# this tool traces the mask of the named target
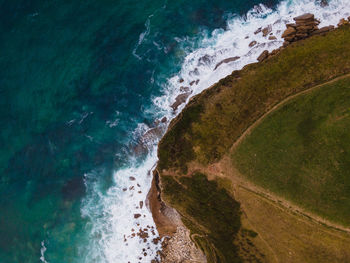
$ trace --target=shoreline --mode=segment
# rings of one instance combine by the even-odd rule
[[[167,259],[173,257],[175,252],[180,257],[179,243],[171,242],[171,240],[176,238],[178,233],[182,232],[184,226],[179,215],[176,210],[170,207],[166,204],[166,200],[162,199],[161,193],[162,189],[157,169],[158,167],[158,163],[157,166],[153,172],[152,186],[147,196],[147,201],[159,234],[162,239],[162,248],[167,248],[167,250],[163,250],[160,252],[161,258],[161,262],[178,262],[169,260]],[[293,39],[290,34],[285,37],[289,37],[289,41],[285,41],[282,46],[270,52],[266,50],[263,51],[258,58],[258,62],[255,63],[261,63],[267,59],[276,55],[295,42],[303,41],[301,40],[318,35],[324,35],[331,31],[335,30],[344,25],[349,24],[350,16],[347,20],[343,18],[339,21],[337,28],[333,26],[326,26],[319,29],[318,28],[305,37]],[[189,243],[185,253],[183,253],[182,258],[185,263],[187,259],[192,262],[207,262],[205,261],[197,261],[194,257],[190,258],[187,252],[192,245],[196,246],[189,236],[188,236],[190,243]],[[182,110],[171,122],[168,127],[167,132],[171,129],[173,125],[182,113]],[[290,28],[295,26],[288,24],[290,25],[286,25],[286,32]],[[215,84],[213,85],[204,90],[210,90]],[[297,33],[297,30],[294,30],[294,37]],[[185,107],[189,104],[193,97],[192,97]],[[220,65],[226,62],[219,62]],[[182,240],[186,243],[189,240]],[[169,250],[169,245],[173,246]],[[201,250],[197,247],[197,252]],[[229,60],[232,58],[226,58]],[[239,70],[233,72],[239,72]],[[250,63],[249,65],[254,63]]]

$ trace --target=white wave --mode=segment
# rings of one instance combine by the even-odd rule
[[[137,54],[137,50],[138,48],[143,42],[146,36],[147,37],[149,35],[150,31],[150,19],[152,15],[146,20],[145,27],[145,31],[140,34],[138,42],[134,48],[132,53],[137,59],[141,60],[142,58],[141,56]]]
[[[146,206],[146,200],[152,177],[151,171],[157,160],[155,146],[151,151],[146,160],[137,166],[122,169],[116,172],[113,177],[115,185],[108,190],[106,194],[102,194],[101,185],[98,179],[98,173],[85,175],[85,182],[89,198],[86,199],[82,211],[83,216],[87,217],[93,222],[91,234],[91,250],[88,250],[86,257],[86,262],[148,262],[157,257],[156,253],[160,248],[160,244],[153,244],[152,239],[159,236],[152,218],[152,215]],[[148,238],[140,238],[137,234],[141,229],[148,233]]]
[[[40,257],[40,261],[44,263],[48,263],[50,262],[46,261],[45,257],[45,253],[47,249],[45,246],[45,242],[43,240],[41,243],[40,255],[41,255]]]
[[[256,6],[243,17],[234,16],[227,23],[227,30],[214,30],[210,36],[201,40],[200,48],[192,52],[188,52],[178,75],[171,78],[163,86],[163,95],[153,99],[154,106],[147,110],[157,116],[166,116],[168,121],[175,117],[185,105],[183,103],[175,113],[171,106],[181,92],[181,87],[188,87],[194,96],[226,76],[248,64],[255,62],[263,50],[271,51],[281,46],[283,42],[281,38],[286,23],[293,22],[292,18],[307,12],[313,13],[321,22],[320,27],[327,25],[336,25],[341,18],[350,16],[350,5],[347,0],[332,0],[327,7],[322,7],[311,0],[288,0],[282,2],[273,10],[262,5]],[[87,197],[83,200],[82,211],[83,216],[90,219],[91,225],[90,244],[84,262],[112,263],[117,262],[149,262],[156,257],[156,252],[161,247],[150,242],[153,236],[145,241],[139,238],[132,238],[133,230],[137,230],[151,227],[155,228],[152,216],[144,204],[149,190],[152,178],[151,172],[157,161],[157,144],[159,139],[154,139],[151,144],[146,144],[149,150],[147,158],[139,165],[136,160],[129,160],[130,166],[116,171],[113,177],[113,185],[105,195],[97,172],[86,174],[85,179],[87,191]],[[257,29],[271,25],[271,32],[277,40],[270,40],[261,33],[253,34]],[[131,134],[136,137],[142,136],[149,128],[146,124],[139,124],[138,128]],[[146,21],[146,31],[142,33],[134,51],[141,45],[144,38],[149,32],[149,23]],[[237,56],[241,57],[237,60],[229,63],[223,63],[215,70],[216,65],[224,59]],[[249,46],[250,41],[257,41],[257,45],[251,48]],[[134,214],[141,214],[139,218],[134,218]],[[143,207],[139,208],[142,200]],[[154,237],[158,235],[156,229]],[[181,42],[186,40],[176,39]]]

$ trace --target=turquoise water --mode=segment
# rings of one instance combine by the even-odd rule
[[[138,139],[133,132],[141,122],[151,127],[155,119],[161,116],[161,112],[151,111],[152,99],[163,94],[163,84],[179,71],[187,53],[199,47],[203,38],[217,28],[225,29],[227,20],[234,14],[243,15],[256,4],[261,3],[274,7],[278,0],[258,1],[224,0],[208,1],[202,0],[144,1],[108,0],[90,1],[38,0],[34,1],[2,0],[0,4],[0,128],[0,262],[41,262],[59,263],[64,262],[101,262],[87,256],[91,237],[90,233],[93,217],[82,216],[82,203],[90,193],[84,175],[97,171],[101,194],[105,193],[113,183],[113,172],[123,167],[128,167]],[[146,152],[132,161],[140,162],[146,157]]]

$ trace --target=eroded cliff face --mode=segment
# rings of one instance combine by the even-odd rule
[[[350,72],[350,47],[347,43],[350,39],[350,27],[344,22],[339,29],[326,33],[311,34],[317,30],[315,22],[305,21],[315,24],[307,35],[312,37],[291,43],[266,56],[261,63],[248,65],[240,71],[236,71],[226,78],[192,99],[179,116],[173,120],[166,134],[159,145],[159,160],[149,197],[149,205],[159,232],[163,239],[162,262],[279,262],[299,262],[292,259],[310,258],[310,262],[317,262],[316,249],[325,249],[331,258],[340,251],[333,252],[326,249],[331,235],[337,235],[333,243],[334,247],[339,246],[341,252],[348,246],[341,240],[350,238],[338,233],[324,234],[317,238],[304,237],[310,244],[301,250],[299,238],[285,234],[292,228],[302,225],[299,234],[311,224],[306,219],[294,218],[288,209],[275,200],[269,199],[266,193],[253,190],[243,183],[237,172],[225,160],[232,146],[249,127],[276,104],[290,96]],[[280,245],[288,238],[295,243],[295,249],[288,252],[282,250]],[[316,224],[309,227],[308,231],[325,231]],[[270,225],[268,211],[274,211],[270,219],[277,222]],[[337,262],[341,262],[341,257],[334,256]],[[263,218],[267,220],[265,229]],[[256,209],[261,212],[254,213]]]
[[[182,262],[207,262],[206,257],[202,250],[200,250],[190,238],[190,232],[184,225],[179,214],[175,209],[170,207],[162,200],[161,189],[158,172],[155,169],[153,176],[152,186],[148,196],[148,206],[151,211],[159,233],[161,240],[154,240],[154,242],[162,242],[162,251],[158,252],[160,253],[161,262],[167,263]]]

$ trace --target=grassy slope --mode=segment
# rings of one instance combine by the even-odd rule
[[[350,226],[350,135],[349,131],[350,125],[350,78],[346,78],[306,94],[297,97],[267,117],[237,148],[233,155],[234,165],[250,180],[304,207],[308,210],[321,215],[330,220]]]
[[[233,262],[234,258],[226,255],[226,246],[221,247],[216,245],[227,241],[225,236],[215,235],[217,221],[214,216],[217,211],[208,206],[214,202],[202,202],[208,193],[204,190],[213,186],[212,191],[218,191],[218,185],[210,186],[211,181],[202,181],[196,194],[191,191],[197,180],[192,177],[180,177],[176,180],[172,177],[175,173],[180,175],[187,172],[187,166],[190,161],[206,164],[219,160],[230,148],[240,135],[254,122],[274,105],[285,98],[291,95],[350,71],[350,47],[348,43],[350,39],[350,27],[343,27],[324,36],[318,36],[293,44],[282,52],[262,63],[248,65],[243,70],[235,72],[212,87],[197,96],[187,105],[182,113],[172,122],[168,131],[160,142],[158,154],[159,158],[158,169],[162,184],[164,200],[180,212],[185,223],[193,233],[193,237],[206,253],[209,262],[215,262],[215,258],[220,257],[219,262]],[[236,230],[232,231],[229,221],[222,220],[220,228],[229,230],[235,240]],[[239,217],[238,211],[230,220]],[[235,254],[236,248],[233,247],[231,253]],[[204,223],[202,215],[207,219]],[[229,198],[225,192],[225,198]]]
[[[163,194],[165,194],[173,207],[183,216],[183,222],[191,231],[191,233],[196,233],[194,238],[200,246],[206,253],[209,262],[240,262],[237,251],[234,245],[235,237],[240,228],[240,208],[239,203],[234,200],[226,190],[222,188],[214,181],[209,181],[205,175],[199,173],[189,177],[179,177],[177,181],[173,176],[162,176],[162,185],[164,190]],[[176,199],[176,203],[171,201]]]

